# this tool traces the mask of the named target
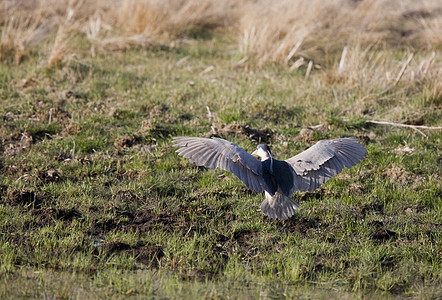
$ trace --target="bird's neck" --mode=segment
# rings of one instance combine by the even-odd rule
[[[272,175],[273,173],[273,158],[272,156],[268,156],[266,157],[262,157],[261,160],[262,162],[269,161],[269,170]]]

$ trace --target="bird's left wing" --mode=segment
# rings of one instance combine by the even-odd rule
[[[345,167],[349,168],[360,162],[366,155],[367,151],[360,141],[354,138],[340,138],[342,139],[326,140],[320,141],[308,149],[285,161],[290,164],[297,176],[294,177],[294,185],[291,192],[296,190],[305,191],[313,191],[333,176],[341,172]]]
[[[173,140],[174,146],[179,148],[176,152],[180,155],[188,159],[192,162],[199,166],[203,166],[212,169],[219,168],[232,173],[238,177],[250,189],[259,192],[265,190],[267,186],[262,176],[262,163],[247,152],[235,144],[220,138],[211,138],[213,139],[194,137],[175,137]]]

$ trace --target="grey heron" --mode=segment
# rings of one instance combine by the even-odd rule
[[[296,191],[313,191],[333,176],[341,172],[345,167],[350,168],[360,162],[365,156],[367,151],[357,138],[342,138],[330,140],[322,140],[306,150],[284,161],[274,159],[269,146],[262,144],[258,145],[255,151],[250,154],[235,144],[222,138],[176,137],[172,139],[175,147],[179,147],[176,152],[197,165],[213,169],[217,168],[234,173],[250,190],[258,192],[265,191],[265,197],[260,208],[263,213],[273,219],[286,219],[291,217],[300,206],[290,196]]]

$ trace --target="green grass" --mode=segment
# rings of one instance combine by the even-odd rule
[[[272,66],[244,70],[232,67],[239,57],[223,41],[215,39],[202,40],[172,51],[138,50],[104,54],[71,62],[60,69],[36,69],[38,57],[32,57],[20,65],[0,65],[0,94],[1,166],[0,185],[0,296],[5,297],[43,297],[76,298],[143,296],[198,298],[214,298],[236,293],[238,298],[270,296],[329,298],[331,294],[340,297],[408,295],[430,299],[442,296],[442,248],[441,151],[441,131],[426,132],[427,138],[413,130],[367,125],[366,119],[391,119],[398,122],[412,114],[421,116],[424,125],[440,126],[440,98],[428,98],[428,82],[417,82],[412,86],[398,85],[380,99],[368,98],[360,103],[364,91],[341,82],[326,84],[320,69],[306,79],[303,72],[288,72],[284,67]],[[195,167],[187,160],[177,156],[171,144],[171,136],[207,136],[213,124],[237,122],[258,129],[270,128],[270,143],[279,158],[285,159],[310,146],[313,142],[297,136],[303,126],[325,124],[312,135],[312,140],[352,136],[365,138],[368,155],[362,163],[327,183],[315,192],[294,195],[303,208],[287,221],[270,220],[258,211],[263,195],[250,192],[232,174]],[[257,143],[240,134],[225,136],[250,152]],[[359,106],[371,108],[370,115],[363,115]],[[412,148],[411,154],[396,151],[404,146]],[[176,62],[188,55],[190,59],[177,67]],[[216,120],[207,118],[207,105]],[[200,73],[211,65],[215,67],[211,72]],[[30,83],[21,84],[26,77]]]

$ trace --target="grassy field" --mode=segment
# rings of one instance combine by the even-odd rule
[[[2,2],[0,58],[0,298],[120,298],[127,297],[186,298],[345,298],[413,297],[424,299],[442,298],[442,152],[441,11],[429,0],[397,7],[387,1],[337,1],[343,7],[312,3],[313,14],[301,9],[303,1],[291,6],[287,0],[273,7],[268,1],[223,2],[223,9],[216,8],[213,1],[166,1],[168,6],[152,1],[120,1],[110,5],[105,1],[59,1],[44,10],[49,0],[41,0],[38,9],[30,1]],[[264,195],[251,192],[230,173],[203,169],[176,155],[170,139],[175,136],[207,136],[222,136],[251,152],[260,140],[268,143],[279,160],[288,158],[325,138],[359,137],[369,151],[364,162],[340,174],[312,193],[294,194],[302,209],[287,221],[270,220],[258,210]],[[333,16],[347,20],[331,24]],[[375,123],[387,120],[388,126]]]

